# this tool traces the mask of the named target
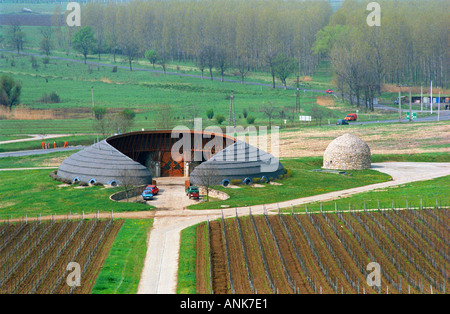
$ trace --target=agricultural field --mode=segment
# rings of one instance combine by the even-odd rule
[[[311,214],[287,214],[239,217],[205,222],[195,227],[197,257],[195,263],[195,287],[197,293],[230,294],[234,293],[325,294],[382,294],[448,293],[448,284],[450,283],[449,230],[450,211],[445,208],[411,208],[406,210],[357,211],[345,212],[341,211]],[[379,263],[381,273],[381,286],[369,286],[366,280],[373,270],[366,265],[373,262]]]
[[[90,293],[99,272],[107,256],[116,236],[123,224],[123,220],[75,220],[67,219],[62,221],[38,221],[30,222],[23,220],[17,223],[4,222],[0,224],[0,294],[83,294]],[[70,262],[77,262],[80,266],[81,286],[70,286],[65,282],[71,270],[65,270]]]

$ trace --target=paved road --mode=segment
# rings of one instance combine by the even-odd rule
[[[248,215],[250,209],[246,207],[236,209],[208,210],[197,211],[191,210],[157,211],[149,240],[149,244],[140,283],[138,289],[138,294],[176,293],[180,236],[181,230],[204,221],[220,218],[223,211],[225,217],[234,217],[236,212],[240,215]],[[403,184],[416,181],[428,180],[439,177],[450,175],[450,163],[391,163],[373,163],[373,168],[381,172],[391,175],[394,180],[386,182],[308,197],[272,204],[253,206],[251,210],[253,214],[261,214],[265,211],[275,211],[279,208],[287,208],[312,202],[333,200],[339,197],[348,196],[359,193]]]
[[[351,124],[358,125],[366,124],[381,123],[398,123],[400,119],[393,119],[389,120],[377,120],[361,122],[350,122]],[[432,116],[422,117],[412,121],[413,122],[433,122],[437,121],[437,113]],[[441,111],[439,121],[445,121],[450,120],[450,111]],[[409,119],[402,119],[401,122],[404,123],[409,123]]]

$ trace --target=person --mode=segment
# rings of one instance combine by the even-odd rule
[[[56,141],[54,141],[54,148],[57,148]]]
[[[42,144],[42,149],[45,149],[45,141],[43,141]]]
[[[64,148],[67,148],[68,144],[68,143],[66,140],[64,143]]]

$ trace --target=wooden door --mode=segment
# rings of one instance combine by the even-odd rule
[[[166,152],[162,154],[161,167],[161,176],[164,177],[180,177],[184,176],[184,162],[182,158],[178,160],[174,160],[172,157],[170,152]]]

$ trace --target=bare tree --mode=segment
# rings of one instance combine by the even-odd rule
[[[269,120],[269,129],[270,129],[272,125],[271,126],[272,119],[275,115],[276,113],[276,109],[270,101],[267,105],[262,106],[260,110]]]
[[[127,169],[122,169],[119,171],[120,185],[121,189],[125,194],[128,203],[130,196],[130,192],[136,188],[138,184],[137,183],[136,177],[132,175],[132,173]]]
[[[206,201],[209,201],[209,193],[211,189],[212,186],[217,185],[217,181],[216,172],[215,170],[211,168],[201,167],[197,167],[195,170],[195,176],[197,180],[196,182],[199,186],[204,188],[206,192]]]

